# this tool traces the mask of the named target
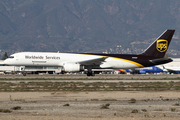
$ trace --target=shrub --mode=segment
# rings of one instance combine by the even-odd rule
[[[171,112],[175,112],[176,108],[170,108],[171,110]]]
[[[145,109],[140,109],[144,112],[147,112],[147,110]]]
[[[10,113],[13,112],[8,109],[0,109],[0,112],[5,113]]]
[[[176,106],[180,106],[180,104],[179,103],[175,103],[172,105]]]
[[[101,109],[109,109],[110,104],[108,103],[106,104],[101,105]]]
[[[136,99],[132,98],[132,100],[131,98],[129,102],[132,103],[136,103]]]
[[[71,106],[69,104],[65,104],[62,106]]]
[[[136,109],[132,110],[132,113],[138,113],[138,111],[139,110]]]
[[[17,106],[10,109],[16,110],[20,110],[22,108],[19,106]]]

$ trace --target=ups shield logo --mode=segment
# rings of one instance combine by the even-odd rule
[[[157,40],[157,42],[156,47],[159,52],[165,52],[167,49],[168,45],[168,41],[163,39],[161,39]]]

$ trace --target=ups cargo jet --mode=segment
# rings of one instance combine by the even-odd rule
[[[75,72],[87,70],[87,76],[94,76],[92,69],[127,69],[140,68],[157,65],[167,63],[173,61],[171,60],[173,59],[164,57],[170,43],[175,30],[167,30],[155,40],[144,52],[138,55],[122,54],[109,54],[87,53],[62,53],[40,52],[23,52],[17,53],[10,55],[10,58],[6,59],[4,62],[5,64],[15,66],[59,66],[63,67],[63,71],[68,72]]]

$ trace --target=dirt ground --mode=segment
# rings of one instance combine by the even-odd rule
[[[110,91],[106,92],[0,92],[0,109],[8,109],[12,112],[8,113],[0,112],[0,120],[61,120],[120,120],[118,119],[124,120],[128,119],[129,120],[170,120],[168,119],[175,120],[179,120],[180,116],[180,91],[153,91],[149,92],[143,91]],[[12,109],[14,107],[18,107],[19,105],[20,109],[16,110]],[[130,100],[133,98],[136,100],[134,103]],[[106,105],[110,105],[105,107],[106,109],[101,108]],[[134,109],[135,113],[131,113]]]

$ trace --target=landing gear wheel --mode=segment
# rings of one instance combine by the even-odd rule
[[[61,71],[61,74],[65,74],[65,72],[63,71]]]
[[[91,76],[91,73],[87,73],[87,76]]]
[[[27,76],[26,75],[25,71],[23,74],[22,72],[23,76]]]
[[[87,76],[95,76],[95,74],[91,72],[89,72],[88,71]]]

